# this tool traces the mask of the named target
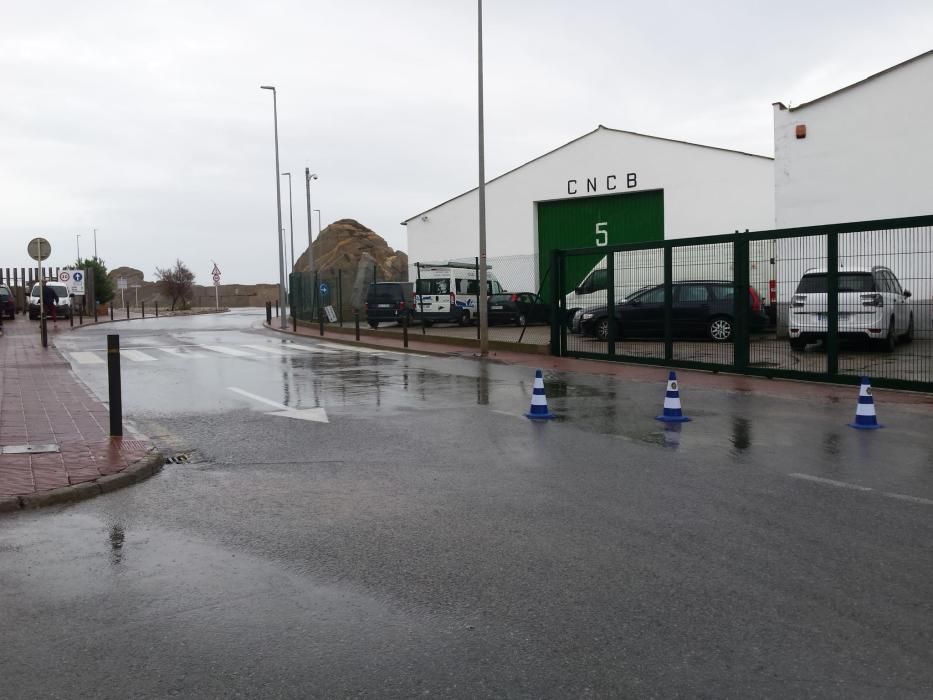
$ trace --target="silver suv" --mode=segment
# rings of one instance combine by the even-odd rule
[[[908,300],[912,293],[903,290],[897,278],[889,268],[881,266],[840,269],[838,273],[838,332],[840,339],[869,339],[886,352],[893,351],[898,341],[911,342],[914,334],[914,316]],[[824,340],[828,331],[827,310],[827,269],[815,268],[806,271],[799,283],[792,299],[789,317],[790,347],[796,351],[802,351],[808,343]]]

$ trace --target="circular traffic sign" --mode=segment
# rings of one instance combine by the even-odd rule
[[[79,271],[77,271],[73,273],[72,278],[76,283],[80,283],[83,279],[83,273]]]
[[[329,291],[329,287],[327,283],[326,282],[322,282],[319,287],[321,294],[325,294]]]
[[[220,275],[219,273],[215,273],[214,275],[213,273],[213,281],[216,283],[220,281]]]
[[[59,282],[67,283],[71,277],[70,273],[67,271],[61,271],[58,276]]]
[[[31,258],[38,261],[50,258],[51,248],[50,244],[45,238],[38,237],[31,240],[27,246],[27,252]]]

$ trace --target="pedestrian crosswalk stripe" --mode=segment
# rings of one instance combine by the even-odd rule
[[[205,359],[209,356],[202,353],[194,352],[190,352],[177,347],[161,347],[157,349],[165,353],[176,357],[180,357],[188,359]]]
[[[80,364],[104,364],[104,360],[92,352],[72,352],[71,354],[72,358]]]
[[[380,350],[369,348],[321,343],[324,347],[342,351],[348,351],[357,352],[365,354],[369,354],[380,355],[388,353],[398,354],[392,351]]]
[[[247,357],[251,356],[251,353],[245,352],[237,349],[224,346],[208,345],[197,345],[200,347],[223,354],[239,357]]]
[[[262,352],[278,355],[284,355],[288,354],[281,347],[274,345],[262,345],[256,344],[254,345],[246,345],[242,347],[250,348]]]
[[[331,350],[315,345],[310,345],[288,344],[289,345],[282,346],[290,350],[303,351],[307,352],[325,354],[337,354],[335,350]]]
[[[152,356],[137,350],[124,349],[120,351],[120,356],[135,362],[145,362],[156,361],[156,358]]]

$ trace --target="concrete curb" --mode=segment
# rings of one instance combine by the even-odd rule
[[[162,470],[164,462],[164,456],[154,448],[150,454],[118,473],[101,477],[96,480],[21,496],[0,497],[0,513],[13,512],[81,501],[114,491],[145,480]]]

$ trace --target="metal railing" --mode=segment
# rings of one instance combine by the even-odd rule
[[[551,348],[552,354],[845,383],[856,383],[865,374],[878,386],[933,391],[933,216],[926,216],[673,240],[656,243],[556,251],[552,255],[549,293],[552,309]]]

